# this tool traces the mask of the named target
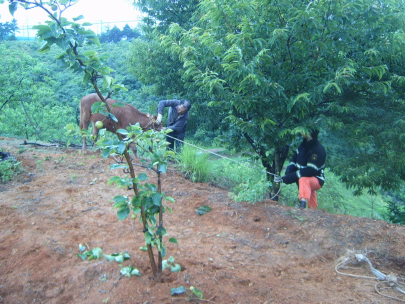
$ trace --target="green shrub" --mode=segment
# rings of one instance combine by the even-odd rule
[[[391,201],[389,201],[387,207],[387,217],[389,221],[395,224],[405,225],[405,206],[395,202]]]
[[[209,179],[211,171],[211,165],[208,160],[209,154],[204,152],[200,149],[185,145],[182,150],[180,154],[177,155],[177,159],[179,166],[180,171],[184,173],[185,177],[189,179],[194,182],[207,182]]]
[[[22,171],[22,169],[21,162],[19,162],[14,159],[7,159],[9,160],[0,161],[0,182],[4,183],[10,180],[17,174]]]

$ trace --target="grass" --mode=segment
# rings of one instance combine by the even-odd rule
[[[178,167],[185,175],[188,178],[195,182],[207,182],[220,188],[228,190],[231,197],[237,201],[258,202],[268,197],[267,193],[270,185],[266,180],[266,174],[259,162],[255,162],[246,157],[242,157],[231,151],[227,150],[215,153],[223,155],[227,158],[221,158],[215,155],[211,155],[203,150],[185,145],[183,151],[177,157]],[[328,212],[336,214],[342,214],[375,219],[383,219],[387,211],[387,205],[382,195],[373,196],[366,194],[359,196],[354,196],[351,189],[348,189],[331,171],[326,171],[326,181],[321,190],[317,191],[319,208]],[[291,206],[295,206],[298,201],[298,190],[296,184],[288,185],[283,184],[280,194],[280,204]],[[202,148],[205,150],[211,149],[209,148]]]

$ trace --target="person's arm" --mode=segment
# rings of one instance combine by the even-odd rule
[[[178,100],[161,100],[158,105],[158,114],[164,115],[163,114],[164,108],[167,107],[176,107],[181,102]]]
[[[156,122],[159,124],[161,122],[163,113],[165,107],[175,107],[181,102],[178,100],[161,100],[158,105],[158,111]]]
[[[189,113],[187,112],[180,116],[174,123],[174,124],[168,126],[167,128],[171,129],[176,132],[179,133],[183,131],[184,127],[187,123],[188,117],[189,117]]]
[[[290,163],[287,167],[285,173],[286,174],[292,173],[298,170],[297,163],[296,165],[297,160],[298,150],[297,148],[295,152],[294,150],[293,156],[291,158]]]

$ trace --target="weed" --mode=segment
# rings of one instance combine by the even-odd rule
[[[200,150],[189,146],[185,146],[182,150],[181,153],[177,155],[177,159],[179,163],[180,170],[184,173],[185,177],[189,179],[194,182],[205,182],[209,180],[211,169],[211,165],[209,161],[208,162],[209,155],[208,153],[204,153]]]
[[[22,171],[22,167],[21,162],[18,162],[15,158],[11,158],[6,160],[0,161],[0,182],[6,182],[12,179],[14,176]]]
[[[37,160],[36,165],[37,163],[37,169],[38,171],[42,171],[43,170],[42,167],[42,161],[41,160]]]

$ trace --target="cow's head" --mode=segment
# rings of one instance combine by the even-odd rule
[[[150,121],[146,129],[152,129],[156,131],[161,131],[163,128],[163,123],[161,122],[157,123],[157,117],[156,115],[152,115],[149,113],[146,114]]]
[[[157,117],[156,115],[152,115],[152,129],[156,130],[157,131],[161,131],[163,128],[163,123],[160,121],[161,122],[157,123]]]

